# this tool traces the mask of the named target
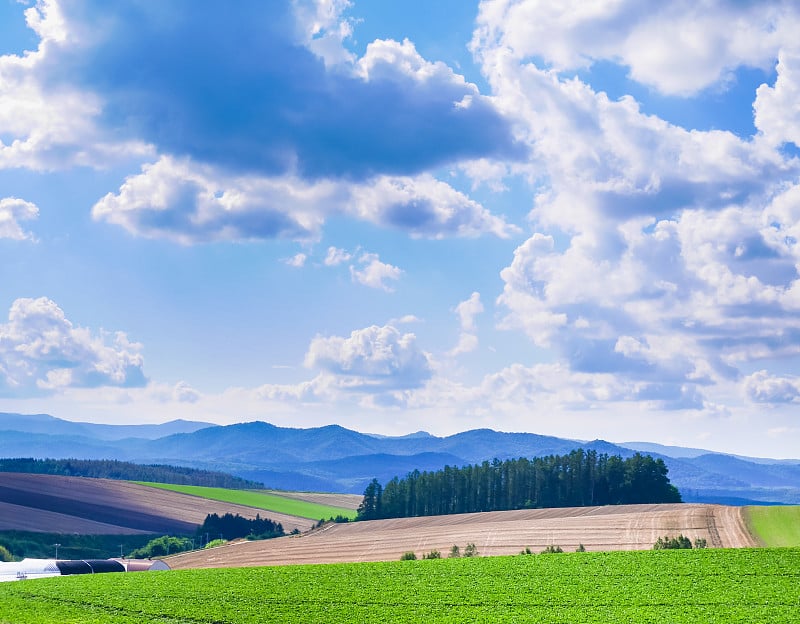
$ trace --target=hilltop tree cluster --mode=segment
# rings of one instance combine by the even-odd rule
[[[663,460],[638,453],[628,459],[579,449],[564,456],[554,455],[529,459],[523,458],[458,467],[447,466],[436,472],[411,472],[402,479],[395,477],[383,487],[375,478],[367,487],[357,515],[359,520],[521,509],[644,503],[662,503],[681,502],[680,493],[669,481]]]
[[[285,535],[282,524],[273,521],[267,518],[262,518],[257,514],[255,519],[250,519],[237,514],[226,513],[221,516],[215,513],[207,515],[203,523],[196,532],[201,536],[207,534],[212,537],[220,536],[222,539],[229,540],[246,537],[250,539],[268,539]]]
[[[247,480],[225,473],[178,466],[160,465],[144,465],[114,460],[48,459],[20,458],[0,459],[0,472],[11,472],[99,478],[118,480],[140,481],[227,488],[232,489],[247,489],[264,488],[262,483]]]

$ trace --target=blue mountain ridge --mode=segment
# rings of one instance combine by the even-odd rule
[[[628,457],[641,450],[666,461],[671,481],[680,490],[685,501],[736,504],[800,504],[800,460],[768,460],[644,443],[631,443],[631,447],[602,440],[580,441],[528,433],[510,433],[481,428],[441,437],[422,432],[397,437],[362,433],[337,425],[302,429],[282,427],[259,421],[224,426],[178,421],[157,425],[97,425],[89,423],[72,423],[47,415],[0,414],[0,457],[116,459],[141,463],[160,463],[224,471],[280,489],[361,493],[373,477],[384,483],[394,476],[402,476],[415,469],[422,471],[489,461],[567,453],[577,448]]]

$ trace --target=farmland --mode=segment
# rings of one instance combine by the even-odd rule
[[[115,534],[145,532],[176,533],[180,534],[193,533],[209,513],[235,513],[253,519],[257,514],[266,515],[262,508],[211,500],[123,481],[37,474],[3,473],[0,482],[0,530],[25,530]],[[312,519],[271,511],[268,517],[282,524],[287,533],[295,528],[304,532],[315,524]]]
[[[280,513],[288,515],[312,519],[330,518],[339,515],[355,519],[355,511],[349,508],[337,507],[277,495],[260,491],[178,485],[159,483],[140,482],[139,485],[190,495],[216,501],[231,503]]]
[[[800,605],[800,549],[712,549],[685,551],[636,551],[374,563],[179,571],[140,574],[69,577],[0,585],[0,623],[33,624],[85,622],[132,624],[144,621],[243,624],[274,622],[522,622],[725,622],[797,622]]]
[[[741,508],[696,504],[654,504],[508,511],[393,519],[330,525],[303,535],[263,541],[234,543],[210,550],[175,555],[168,560],[172,568],[224,567],[397,560],[404,551],[414,551],[418,554],[435,549],[445,552],[454,544],[475,543],[482,555],[511,555],[527,547],[537,552],[549,545],[559,545],[566,550],[575,550],[581,543],[589,551],[634,550],[650,549],[658,537],[682,533],[691,539],[704,538],[710,546],[721,548],[756,546],[741,517]]]
[[[791,506],[787,507],[777,506],[767,507],[749,507],[746,512],[748,525],[761,544],[768,546],[800,546],[800,506]]]

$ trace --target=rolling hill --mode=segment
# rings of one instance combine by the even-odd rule
[[[284,428],[260,421],[224,426],[176,421],[162,425],[97,425],[74,423],[43,415],[0,414],[0,457],[117,459],[142,463],[159,463],[225,471],[279,489],[361,493],[372,477],[384,481],[414,469],[435,470],[447,465],[465,465],[500,459],[568,453],[577,447],[627,457],[641,449],[665,460],[672,483],[679,488],[685,501],[736,504],[800,504],[800,461],[778,461],[721,454],[697,449],[685,449],[638,442],[625,446],[601,440],[579,441],[527,433],[508,433],[483,428],[440,438],[423,432],[397,437],[372,435],[353,431],[337,425],[305,429]]]
[[[706,539],[711,548],[729,548],[755,546],[756,542],[746,527],[740,507],[698,504],[662,504],[505,511],[367,521],[344,524],[332,524],[303,535],[256,542],[235,542],[215,549],[178,554],[167,559],[173,569],[397,560],[403,552],[412,551],[419,557],[434,549],[445,555],[455,543],[463,549],[467,543],[474,543],[480,555],[488,556],[517,554],[527,547],[537,554],[549,545],[559,545],[566,551],[574,551],[581,543],[588,551],[649,550],[660,536],[682,534],[689,537]]]

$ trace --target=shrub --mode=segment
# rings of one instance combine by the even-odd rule
[[[533,551],[529,548],[531,547],[527,547],[521,551],[520,554],[521,555],[533,555]]]
[[[692,544],[690,539],[681,534],[676,537],[669,537],[668,535],[663,538],[659,537],[653,547],[653,550],[670,549],[692,549]]]
[[[473,543],[468,543],[464,550],[463,557],[477,557],[479,554],[476,545]]]
[[[4,546],[0,544],[0,562],[10,562],[14,561],[14,558],[9,550]]]
[[[204,548],[206,549],[221,546],[229,542],[226,541],[228,540],[222,539],[214,539],[207,543]]]
[[[546,547],[541,553],[542,554],[552,554],[563,553],[563,549],[560,546],[551,544]]]
[[[193,548],[193,540],[183,537],[163,536],[154,539],[149,542],[143,547],[134,550],[129,553],[128,558],[141,559],[164,556],[190,550]]]
[[[448,558],[460,558],[461,554],[459,546],[454,544],[450,550],[448,556]]]
[[[416,554],[412,551],[407,551],[402,554],[400,558],[401,561],[416,560],[417,560],[417,558]]]
[[[581,542],[576,549],[576,552],[586,552],[586,548],[585,547]]]
[[[694,548],[697,549],[707,548],[707,540],[704,538],[696,538],[694,541]]]
[[[429,551],[431,552],[423,554],[423,559],[441,559],[441,554],[439,550],[434,549],[434,550]]]

